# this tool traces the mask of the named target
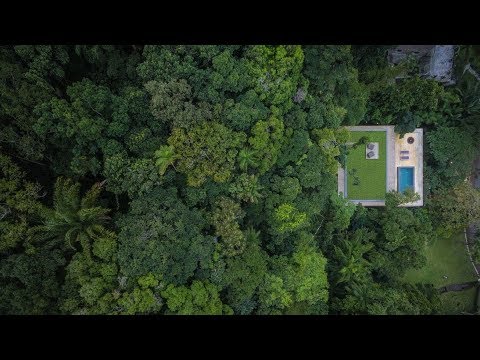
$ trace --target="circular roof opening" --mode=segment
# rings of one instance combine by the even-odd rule
[[[414,138],[412,137],[408,137],[407,141],[409,145],[410,144],[413,144],[414,142]]]

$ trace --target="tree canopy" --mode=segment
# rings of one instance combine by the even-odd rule
[[[480,84],[461,75],[456,85],[448,86],[418,74],[418,64],[409,60],[397,66],[389,66],[386,55],[389,46],[341,45],[55,45],[0,45],[0,314],[170,315],[339,314],[442,314],[440,296],[432,283],[408,281],[405,276],[410,270],[421,269],[427,260],[425,248],[438,237],[448,235],[480,220],[480,192],[470,185],[477,150]],[[350,149],[366,144],[367,136],[353,143],[345,126],[391,124],[401,136],[419,126],[424,129],[425,206],[418,208],[403,207],[413,194],[387,193],[385,207],[375,208],[354,204],[338,194],[337,170],[345,165]]]

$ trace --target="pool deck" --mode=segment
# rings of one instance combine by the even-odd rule
[[[394,131],[394,126],[390,125],[383,126],[357,126],[345,127],[350,131],[386,131],[386,160],[386,192],[397,190],[397,167],[415,167],[414,176],[415,192],[419,193],[420,200],[413,202],[400,205],[407,207],[419,206],[423,206],[423,129],[419,128],[412,133],[406,133],[402,139]],[[345,191],[345,171],[339,165],[338,170],[338,193],[343,195]],[[385,206],[385,201],[381,200],[349,200],[354,203],[366,206]],[[409,151],[409,160],[400,160],[400,151]],[[408,144],[407,139],[413,136],[415,140],[413,144]]]
[[[400,205],[403,206],[423,206],[423,129],[419,128],[412,133],[406,133],[401,140],[399,135],[395,133],[395,159],[396,167],[415,167],[414,176],[414,191],[420,195],[420,199],[417,201]],[[409,160],[400,160],[400,151],[409,151]],[[414,138],[414,144],[408,144],[407,140],[410,136]],[[394,189],[397,189],[397,178],[395,175],[395,184]]]

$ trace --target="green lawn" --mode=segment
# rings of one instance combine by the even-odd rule
[[[432,284],[438,288],[449,284],[466,282],[475,280],[475,274],[468,258],[464,244],[464,234],[462,232],[449,238],[439,238],[433,243],[426,246],[426,252],[427,262],[426,266],[421,269],[408,271],[405,276],[405,280],[412,283],[419,282]],[[460,292],[449,292],[440,295],[444,314],[459,314],[463,312],[470,312],[474,310],[475,292],[475,288]],[[443,277],[447,275],[447,280]]]
[[[347,198],[354,200],[384,200],[386,192],[386,131],[351,131],[351,141],[356,142],[363,136],[367,136],[371,142],[379,142],[379,159],[366,159],[365,152],[365,145],[360,145],[355,149],[351,149],[346,161],[347,191]]]

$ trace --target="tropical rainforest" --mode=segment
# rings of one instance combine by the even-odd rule
[[[254,45],[158,46],[136,45],[22,45],[0,47],[0,314],[153,315],[213,315],[442,314],[440,294],[433,284],[405,282],[405,271],[426,265],[425,244],[451,234],[480,218],[480,194],[465,178],[470,177],[480,131],[480,90],[476,80],[462,77],[451,87],[418,75],[418,65],[413,60],[391,67],[386,59],[389,46],[345,45]],[[425,206],[417,208],[398,207],[415,195],[388,192],[385,208],[367,208],[349,202],[337,194],[337,170],[348,152],[343,125],[389,124],[402,134],[421,126],[425,132],[424,176]],[[479,49],[464,46],[458,54],[471,58],[472,67],[479,63]],[[394,81],[399,73],[408,74],[400,81]]]

